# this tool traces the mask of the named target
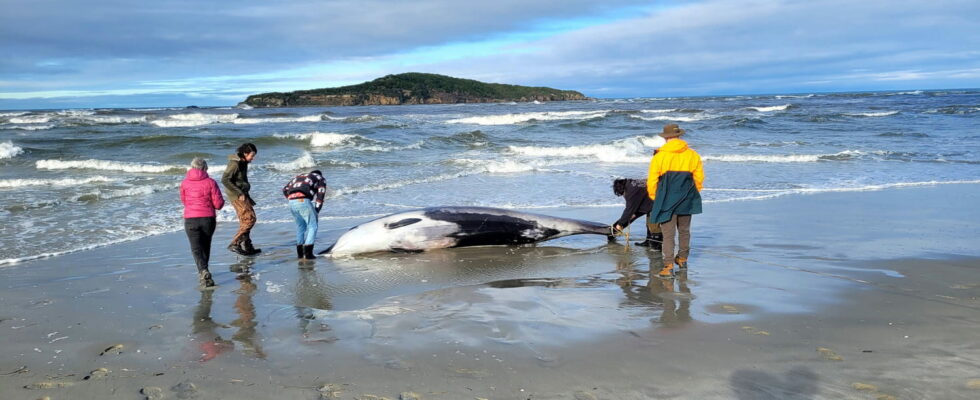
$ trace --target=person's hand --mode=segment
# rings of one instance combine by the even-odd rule
[[[244,201],[245,199],[245,195],[240,195],[238,198],[239,201]]]
[[[614,232],[621,232],[623,228],[619,225],[615,223],[612,226]]]

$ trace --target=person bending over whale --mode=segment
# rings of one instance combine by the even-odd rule
[[[288,201],[291,212],[297,225],[297,236],[296,245],[297,257],[303,259],[315,259],[313,252],[314,242],[318,228],[318,215],[322,207],[327,186],[320,170],[314,170],[306,174],[301,174],[294,177],[283,187],[282,192]]]
[[[626,204],[621,217],[613,225],[614,231],[620,231],[626,228],[635,220],[649,214],[652,208],[653,202],[649,197],[645,180],[620,178],[613,181],[613,191],[616,196],[625,198]],[[647,231],[645,240],[641,242],[636,242],[635,245],[640,246],[645,246],[657,251],[661,251],[661,244],[663,240],[663,234],[658,224],[653,224],[647,223],[646,226]]]

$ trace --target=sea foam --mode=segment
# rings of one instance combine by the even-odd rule
[[[471,117],[447,120],[446,123],[457,124],[496,125],[511,125],[525,123],[533,121],[574,120],[584,120],[605,117],[611,111],[607,110],[601,111],[572,111],[550,112],[538,112],[492,115]]]
[[[190,113],[188,114],[174,114],[161,119],[152,120],[150,123],[159,127],[189,127],[202,126],[219,123],[232,123],[238,118],[238,114],[214,114]]]
[[[751,107],[747,107],[748,110],[753,110],[759,112],[767,112],[780,111],[784,111],[788,109],[793,105],[789,104],[786,104],[784,105],[773,106]]]
[[[297,158],[291,161],[279,163],[269,163],[267,166],[272,169],[285,172],[296,171],[301,169],[314,167],[318,165],[316,161],[309,152],[304,152],[304,154]]]
[[[115,171],[120,171],[134,173],[151,173],[174,172],[182,172],[187,170],[188,167],[173,165],[144,164],[113,161],[90,159],[88,160],[75,160],[71,161],[55,160],[40,160],[36,162],[36,169],[43,169],[55,170],[68,169],[89,169]]]
[[[0,188],[15,188],[36,186],[53,187],[65,187],[90,184],[91,183],[97,183],[112,182],[116,180],[103,176],[96,176],[82,179],[74,178],[50,179],[10,179],[0,180]]]
[[[330,132],[319,132],[315,132],[300,134],[275,134],[274,137],[299,140],[309,140],[311,146],[318,147],[323,147],[338,146],[351,143],[356,138],[360,137],[359,135],[349,134],[345,134]]]
[[[15,157],[18,155],[23,153],[23,149],[15,145],[10,141],[0,143],[0,159],[6,159]]]

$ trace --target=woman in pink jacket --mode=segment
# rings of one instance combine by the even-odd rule
[[[201,158],[196,157],[191,161],[191,166],[180,186],[180,197],[184,207],[185,231],[190,242],[191,250],[197,266],[200,284],[204,288],[216,286],[208,269],[212,237],[216,227],[216,211],[224,206],[224,200],[216,182],[207,175],[207,162]]]

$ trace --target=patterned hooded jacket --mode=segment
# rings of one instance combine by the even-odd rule
[[[288,199],[304,198],[314,200],[314,204],[317,212],[319,212],[322,206],[327,186],[325,180],[320,171],[313,171],[307,174],[301,174],[296,176],[283,187],[282,191],[284,196]]]

